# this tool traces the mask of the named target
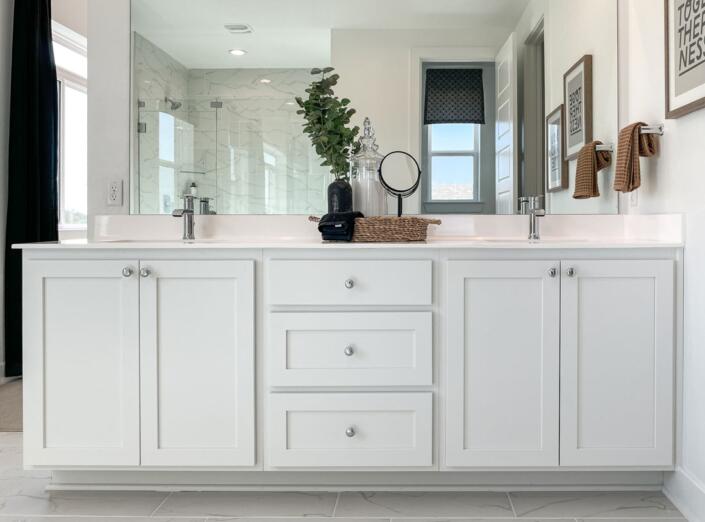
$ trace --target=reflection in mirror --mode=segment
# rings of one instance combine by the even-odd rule
[[[556,154],[556,110],[563,104],[565,133],[570,131],[572,122],[591,123],[593,139],[612,144],[617,137],[617,2],[613,0],[435,0],[361,0],[354,4],[337,0],[199,0],[132,0],[133,82],[133,168],[130,195],[131,212],[143,214],[168,214],[184,205],[183,195],[196,196],[196,212],[226,214],[324,214],[327,209],[327,187],[334,178],[305,133],[295,97],[305,97],[310,83],[321,78],[310,74],[311,68],[332,66],[340,77],[334,95],[350,99],[350,107],[357,111],[349,125],[362,127],[365,116],[373,122],[380,154],[402,149],[416,158],[422,170],[419,191],[404,201],[404,213],[518,213],[521,196],[543,195],[547,213],[616,213],[618,197],[612,188],[613,165],[597,174],[600,197],[573,199],[576,160],[562,161]],[[592,107],[565,104],[564,75],[585,55],[592,56]],[[404,168],[394,173],[389,165],[390,184],[404,184]],[[396,200],[388,195],[387,212],[396,213]],[[544,139],[550,122],[552,140]],[[354,167],[351,182],[356,186]]]

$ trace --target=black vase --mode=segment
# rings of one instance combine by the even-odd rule
[[[328,203],[328,214],[351,212],[353,211],[353,204],[352,187],[346,180],[336,180],[329,184],[327,191]]]

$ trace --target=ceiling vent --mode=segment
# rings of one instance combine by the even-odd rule
[[[253,31],[252,27],[247,24],[226,24],[224,27],[229,33],[234,34],[245,34],[252,33]]]

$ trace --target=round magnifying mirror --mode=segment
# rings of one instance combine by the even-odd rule
[[[379,177],[382,184],[386,191],[397,199],[397,215],[402,216],[402,199],[411,196],[418,188],[421,177],[421,170],[416,160],[408,153],[401,151],[395,151],[386,155],[382,160],[379,167]]]

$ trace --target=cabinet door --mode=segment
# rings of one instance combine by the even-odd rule
[[[140,301],[142,448],[142,464],[149,466],[249,466],[254,464],[254,281],[253,261],[214,260],[182,261],[141,261]]]
[[[118,466],[139,464],[139,383],[138,282],[136,261],[72,260],[31,261],[24,262],[23,284],[24,288],[24,464],[34,466]]]
[[[673,461],[673,415],[674,281],[673,262],[665,260],[603,261],[563,261],[562,266],[561,400],[561,466],[670,466]]]
[[[560,266],[559,261],[449,261],[448,266],[447,339],[446,442],[446,465],[450,467],[509,467],[558,465],[559,320]]]

